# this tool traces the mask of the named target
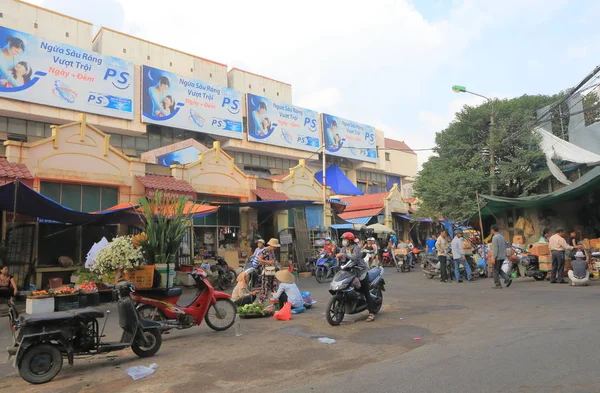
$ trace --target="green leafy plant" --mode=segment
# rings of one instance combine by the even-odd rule
[[[77,276],[77,284],[80,284],[86,282],[95,282],[93,283],[101,282],[100,276],[97,273],[85,268],[81,267],[82,268],[78,269],[74,275]]]
[[[140,198],[140,203],[142,210],[142,218],[145,227],[144,231],[148,239],[140,244],[146,255],[149,264],[171,264],[175,263],[175,259],[182,240],[186,234],[192,220],[194,204],[185,197],[168,194],[157,190],[153,198]]]

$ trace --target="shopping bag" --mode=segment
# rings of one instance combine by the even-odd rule
[[[292,306],[290,302],[286,302],[284,306],[278,311],[273,315],[274,319],[284,321],[288,321],[292,319],[291,310]]]

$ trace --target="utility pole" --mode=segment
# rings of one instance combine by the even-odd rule
[[[466,93],[480,97],[485,99],[491,106],[490,121],[488,141],[490,158],[490,195],[492,195],[496,192],[495,171],[495,159],[494,150],[491,144],[491,140],[493,131],[493,127],[495,123],[494,102],[493,100],[487,97],[480,94],[469,91],[467,89],[465,86],[457,85],[452,86],[452,90],[457,93]]]

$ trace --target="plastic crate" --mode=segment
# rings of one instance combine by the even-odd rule
[[[153,284],[154,276],[155,266],[151,265],[147,266],[140,266],[137,268],[123,273],[123,278],[126,280],[135,284],[136,288],[143,289],[147,289],[152,288]]]
[[[57,311],[64,311],[72,309],[76,309],[79,308],[79,294],[74,294],[70,295],[54,296],[55,305],[54,310]]]
[[[92,307],[97,307],[99,304],[100,297],[99,293],[95,292],[97,293],[80,293],[79,298],[79,307],[81,308]]]

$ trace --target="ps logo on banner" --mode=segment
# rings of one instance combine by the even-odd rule
[[[304,121],[304,126],[308,128],[310,131],[315,132],[317,129],[317,120],[313,118],[312,119],[307,117],[306,117]]]
[[[130,74],[124,71],[120,72],[116,70],[108,67],[104,76],[104,80],[110,80],[113,86],[120,90],[124,90],[130,87],[129,78]]]
[[[231,97],[223,97],[222,107],[226,107],[226,108],[229,112],[233,114],[237,114],[239,113],[241,108],[239,100],[230,98]]]
[[[375,141],[375,134],[373,133],[365,132],[365,139],[370,145],[374,145]]]

